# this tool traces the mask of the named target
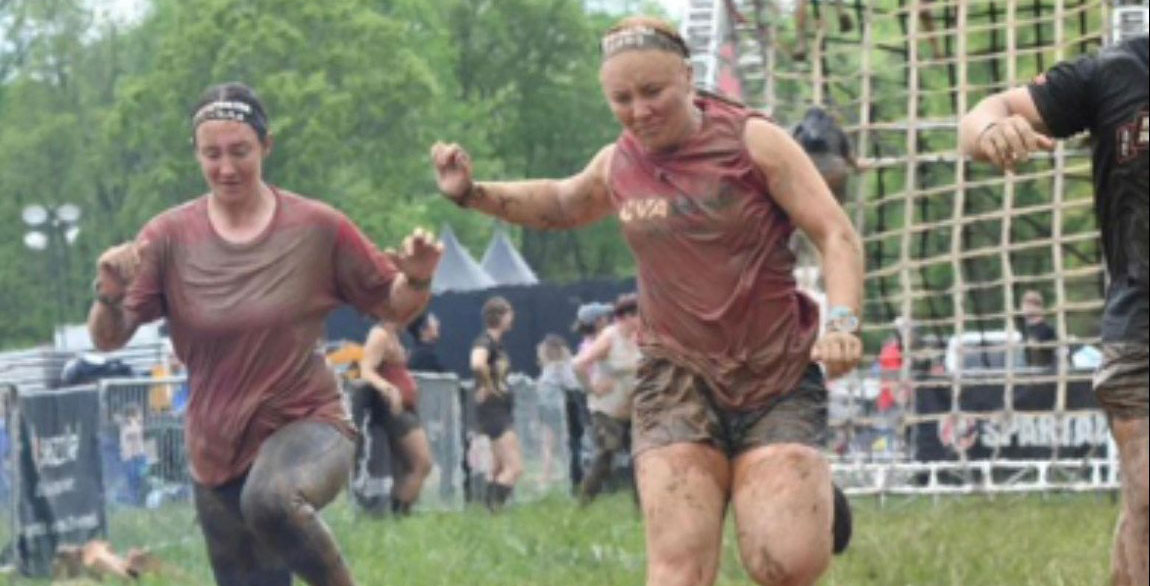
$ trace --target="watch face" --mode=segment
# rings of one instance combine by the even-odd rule
[[[859,326],[859,322],[858,318],[852,315],[831,318],[827,323],[827,329],[834,332],[853,333],[857,332]]]

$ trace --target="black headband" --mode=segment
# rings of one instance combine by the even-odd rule
[[[689,59],[689,51],[684,43],[667,32],[648,26],[632,26],[610,33],[603,38],[600,45],[602,59],[605,60],[624,51],[634,50],[655,49],[668,51]]]
[[[244,101],[230,100],[211,101],[199,109],[193,116],[193,130],[204,122],[212,120],[230,120],[244,123],[253,128],[262,141],[267,135],[267,119],[261,110]]]

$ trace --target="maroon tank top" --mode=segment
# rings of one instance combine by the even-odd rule
[[[400,392],[404,409],[415,410],[418,404],[418,385],[404,363],[395,363],[384,361],[376,369],[378,374],[388,382],[396,387]]]
[[[704,115],[701,129],[673,152],[649,153],[626,131],[617,140],[608,179],[625,237],[637,260],[641,321],[641,345],[646,355],[666,359],[695,371],[711,385],[720,406],[742,410],[763,406],[771,397],[793,390],[810,362],[810,351],[817,333],[818,314],[814,302],[797,290],[793,274],[795,260],[787,244],[794,227],[782,208],[770,197],[765,179],[745,148],[744,127],[749,117],[763,115],[708,95],[695,100]]]

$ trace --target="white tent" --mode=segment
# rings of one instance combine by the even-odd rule
[[[463,245],[458,240],[450,226],[445,224],[440,233],[440,239],[444,246],[444,252],[432,281],[432,292],[437,294],[449,291],[467,291],[484,289],[496,286],[496,282],[475,260]]]
[[[520,254],[502,227],[496,229],[482,258],[481,266],[494,280],[499,285],[533,285],[539,282],[534,272]]]

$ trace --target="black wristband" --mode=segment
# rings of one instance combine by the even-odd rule
[[[472,182],[467,191],[462,196],[457,199],[455,198],[451,198],[453,203],[454,203],[460,208],[467,208],[468,204],[475,196],[479,189],[477,182]]]

